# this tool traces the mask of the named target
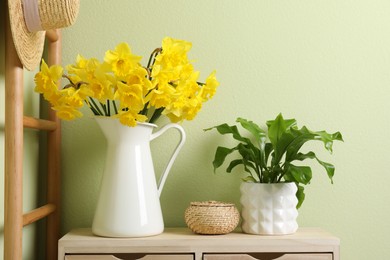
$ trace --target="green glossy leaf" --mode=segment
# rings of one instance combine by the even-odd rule
[[[237,118],[236,122],[239,122],[243,128],[247,130],[254,136],[257,141],[266,143],[265,142],[266,138],[266,134],[264,130],[261,129],[258,125],[251,121],[241,118]]]
[[[287,182],[296,182],[294,178],[290,172],[287,172],[283,175],[283,179]]]
[[[291,178],[292,177],[294,182],[300,183],[305,185],[309,183],[312,177],[312,172],[310,167],[306,166],[297,166],[290,164],[289,164],[287,169],[288,175],[287,173],[288,178],[289,179],[285,181],[292,181]]]
[[[296,193],[296,196],[298,200],[298,203],[296,208],[299,209],[301,206],[305,198],[304,187],[301,185],[297,185],[298,189]]]
[[[316,159],[319,164],[323,166],[326,171],[328,176],[331,181],[332,185],[333,183],[333,178],[335,170],[335,169],[334,165],[331,164],[320,160],[316,155],[314,152],[309,152],[305,154],[301,153],[299,153],[292,159],[302,161],[306,159]]]
[[[247,143],[251,143],[249,139],[244,137],[242,137],[237,128],[237,126],[231,126],[225,123],[220,125],[205,129],[204,130],[204,131],[208,131],[214,129],[214,128],[217,129],[218,132],[223,135],[228,134],[232,134],[234,139],[238,140],[239,141]]]
[[[266,139],[266,132],[259,127],[258,125],[251,121],[241,118],[237,118],[236,122],[239,122],[243,128],[250,132],[254,137],[258,144],[258,151],[256,151],[260,154],[257,156],[259,160],[260,167],[265,168],[266,166],[266,153],[265,149],[267,137]]]
[[[285,121],[283,118],[282,114],[279,114],[276,118],[276,119],[270,122],[267,122],[268,128],[268,137],[275,148],[279,140],[283,134],[286,130],[286,126]]]
[[[320,131],[316,132],[310,131],[307,127],[303,127],[300,129],[291,129],[291,132],[295,137],[294,141],[290,144],[288,148],[287,147],[286,161],[291,161],[290,157],[291,158],[295,156],[303,145],[304,144],[308,141],[313,140],[319,140],[323,142],[325,146],[325,147],[328,151],[332,152],[333,140],[343,141],[342,136],[339,132],[333,133],[335,134],[330,134],[325,131]]]
[[[241,142],[237,147],[238,151],[242,157],[243,165],[244,163],[245,170],[253,175],[251,171],[247,168],[249,167],[253,169],[254,170],[257,177],[260,178],[260,169],[258,168],[259,164],[259,159],[257,155],[259,154],[257,151],[258,149],[252,145],[245,145]]]
[[[279,164],[283,156],[287,151],[288,148],[294,140],[295,137],[290,133],[288,132],[286,132],[282,134],[276,145],[274,145],[274,154],[275,152],[274,159],[274,164]]]
[[[241,164],[245,164],[244,163],[242,159],[238,159],[231,161],[231,162],[226,170],[229,173],[237,166]]]
[[[320,160],[317,158],[316,158],[319,163],[320,164],[324,167],[330,180],[331,180],[332,185],[333,183],[333,178],[335,170],[335,169],[334,165],[330,164],[331,163],[324,162]]]
[[[271,143],[266,143],[265,148],[265,161],[267,165],[268,159],[269,161],[269,156],[273,150],[274,149]]]
[[[291,129],[291,135],[293,136],[293,140],[290,143],[286,149],[286,160],[287,162],[291,162],[296,155],[304,144],[309,141],[312,140],[316,140],[314,134],[309,131],[306,127],[302,127],[301,129]]]
[[[293,160],[297,160],[302,161],[306,159],[315,159],[316,157],[315,153],[313,152],[309,152],[305,154],[301,153],[296,154],[296,155],[293,159]]]
[[[330,134],[325,131],[324,131],[313,132],[315,133],[317,139],[319,137],[322,142],[323,142],[325,147],[328,151],[332,153],[334,151],[332,150],[333,142],[334,140],[343,141],[343,140],[342,136],[340,132],[335,132],[337,133]]]
[[[264,172],[263,170],[262,183],[272,183],[273,178],[274,176],[273,172],[271,172],[267,170],[265,170]]]
[[[214,168],[214,172],[215,172],[217,168],[221,166],[224,162],[227,156],[236,150],[238,149],[236,147],[232,148],[228,148],[220,146],[218,146],[216,151],[213,163]]]
[[[251,176],[247,176],[244,178],[242,178],[242,181],[247,182],[255,182],[253,183],[258,182],[256,179]]]
[[[237,149],[240,154],[241,155],[244,162],[244,165],[247,161],[251,161],[255,163],[256,163],[256,154],[255,156],[254,151],[241,143],[237,146]]]
[[[282,119],[284,120],[284,124],[286,128],[287,129],[296,127],[297,123],[296,119]],[[268,120],[266,123],[266,124],[268,127],[269,128],[276,120],[276,119],[274,120]],[[278,116],[279,116],[283,117],[282,116],[281,112]]]
[[[275,165],[279,163],[283,156],[286,152],[287,148],[294,139],[294,135],[290,134],[290,129],[296,127],[296,119],[287,119],[286,121],[280,113],[276,118],[276,119],[271,121],[267,121],[268,131],[268,136],[273,146],[274,150],[273,161],[271,162]]]
[[[242,164],[244,167],[245,171],[251,174],[253,174],[252,173],[248,167],[252,168],[255,172],[256,170],[256,169],[253,163],[250,162],[242,159],[236,159],[231,162],[226,170],[229,173],[237,166]]]

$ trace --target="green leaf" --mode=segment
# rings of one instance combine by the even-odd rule
[[[231,162],[226,170],[229,173],[237,166],[241,164],[245,164],[244,163],[242,159],[238,159],[231,161]]]
[[[214,128],[217,129],[218,132],[223,135],[228,134],[232,134],[234,139],[235,139],[242,142],[249,143],[250,143],[250,140],[248,138],[242,137],[237,128],[237,126],[231,126],[225,123],[220,125],[205,129],[204,130],[204,131],[208,131],[214,129]]]
[[[312,177],[312,172],[310,167],[306,166],[296,166],[292,164],[289,164],[287,167],[287,172],[285,176],[289,179],[283,178],[287,181],[292,181],[291,178],[292,178],[294,182],[301,183],[305,185],[309,183]]]
[[[333,178],[335,170],[335,169],[334,165],[331,164],[320,160],[316,155],[314,152],[309,152],[305,154],[301,153],[298,153],[296,157],[292,159],[302,161],[306,159],[316,159],[318,163],[324,167],[331,182],[333,185]]]
[[[252,171],[248,168],[252,168],[256,173],[256,169],[254,165],[250,162],[243,159],[236,159],[238,160],[233,160],[229,165],[229,166],[226,171],[229,173],[231,173],[232,169],[241,164],[244,166],[244,170],[249,174],[247,178],[249,178],[255,182],[258,182],[253,175]]]
[[[276,118],[275,120],[267,122],[268,128],[268,137],[275,148],[279,141],[279,140],[283,134],[286,130],[286,126],[285,121],[282,116],[282,114],[279,114]]]
[[[276,119],[271,121],[267,121],[268,131],[268,136],[273,146],[274,150],[272,165],[280,164],[279,163],[285,153],[288,146],[294,140],[294,136],[290,133],[290,129],[296,127],[296,119],[287,119],[286,121],[280,113],[276,118]]]
[[[293,128],[295,128],[297,124],[297,123],[296,119],[284,119],[284,122],[286,129]],[[266,124],[268,127],[269,128],[273,123],[274,125],[274,123],[276,119],[274,120],[268,120],[266,123]],[[277,117],[282,116],[281,112]]]
[[[287,147],[286,161],[291,161],[290,158],[295,156],[303,145],[305,143],[308,141],[313,140],[319,140],[323,142],[325,146],[326,149],[332,153],[332,148],[333,142],[334,140],[343,141],[342,136],[339,132],[333,133],[335,134],[330,134],[325,131],[321,131],[315,132],[311,131],[306,127],[305,126],[300,129],[291,129],[291,132],[295,137],[294,141],[290,144],[288,148]]]
[[[296,196],[298,200],[298,203],[296,208],[299,209],[301,206],[305,198],[304,187],[301,185],[297,184],[298,189],[296,193]]]
[[[254,170],[256,171],[254,164],[246,160],[242,159],[236,159],[231,162],[226,170],[229,173],[237,166],[241,164],[244,166],[245,171],[251,174],[253,173],[246,167],[248,166]]]
[[[247,182],[255,182],[253,183],[258,182],[256,179],[251,176],[246,176],[248,177],[242,178],[242,181]]]
[[[334,165],[330,164],[331,163],[324,162],[320,160],[317,158],[316,158],[317,160],[325,169],[329,178],[330,179],[332,184],[333,184],[333,178],[335,170],[335,169]]]
[[[256,139],[257,140],[262,143],[264,142],[265,143],[266,138],[266,134],[264,130],[261,129],[258,125],[251,121],[241,118],[237,118],[236,122],[239,122],[243,128],[244,128],[250,132]]]
[[[291,162],[301,148],[306,142],[311,140],[315,140],[315,135],[305,127],[300,128],[302,129],[291,129],[291,134],[293,137],[292,141],[290,143],[286,149],[286,160],[287,162]]]
[[[271,143],[266,143],[265,148],[265,161],[267,164],[269,157],[269,156],[273,150],[274,149]]]
[[[319,131],[314,133],[318,139],[318,136],[322,142],[323,142],[325,147],[328,151],[332,153],[334,151],[332,150],[333,142],[334,140],[343,141],[343,140],[342,136],[340,132],[335,132],[337,133],[330,134],[325,131]]]
[[[286,132],[282,134],[279,140],[274,147],[274,160],[273,165],[278,165],[281,160],[284,154],[286,153],[288,148],[295,138],[291,133],[287,132]]]
[[[237,118],[236,122],[239,122],[243,128],[250,132],[254,137],[258,143],[258,151],[256,151],[260,154],[257,156],[259,160],[259,163],[262,168],[265,168],[267,163],[266,158],[266,153],[265,149],[267,137],[266,139],[266,132],[259,127],[258,125],[251,121],[241,118]],[[254,147],[253,150],[255,150]]]
[[[293,160],[297,160],[302,161],[306,159],[312,159],[316,158],[316,156],[314,152],[309,152],[305,154],[301,153],[296,154],[296,155],[293,159]]]
[[[227,156],[236,150],[238,149],[236,147],[232,148],[228,148],[220,146],[218,146],[216,151],[214,161],[213,160],[214,172],[215,172],[217,168],[221,166],[224,162]]]
[[[242,157],[244,163],[245,165],[247,161],[251,161],[255,163],[256,163],[256,156],[254,152],[251,148],[249,148],[245,145],[241,143],[237,145],[237,149],[240,154]]]

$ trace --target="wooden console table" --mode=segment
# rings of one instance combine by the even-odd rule
[[[269,259],[292,260],[339,260],[339,253],[340,239],[319,228],[300,228],[295,234],[280,236],[264,236],[239,233],[232,233],[225,235],[201,235],[193,234],[188,228],[166,228],[163,234],[156,236],[137,238],[107,238],[94,236],[90,229],[74,229],[59,240],[58,260],[87,260],[120,259],[135,259],[186,260],[226,260],[235,259],[239,260],[254,259],[271,260]]]

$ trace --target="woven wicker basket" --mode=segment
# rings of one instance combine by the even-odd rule
[[[210,234],[214,235],[221,234],[227,234],[235,229],[239,222],[240,216],[238,211],[234,204],[214,201],[207,201],[203,202],[191,202],[189,207],[185,210],[185,221],[187,225],[194,233],[201,234]]]

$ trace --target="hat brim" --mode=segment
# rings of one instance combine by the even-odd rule
[[[8,4],[10,23],[11,30],[14,44],[18,55],[21,62],[26,69],[30,71],[34,70],[39,64],[41,60],[43,52],[45,36],[45,31],[33,32],[34,33],[29,32],[25,23],[23,12],[22,0],[8,0]]]

